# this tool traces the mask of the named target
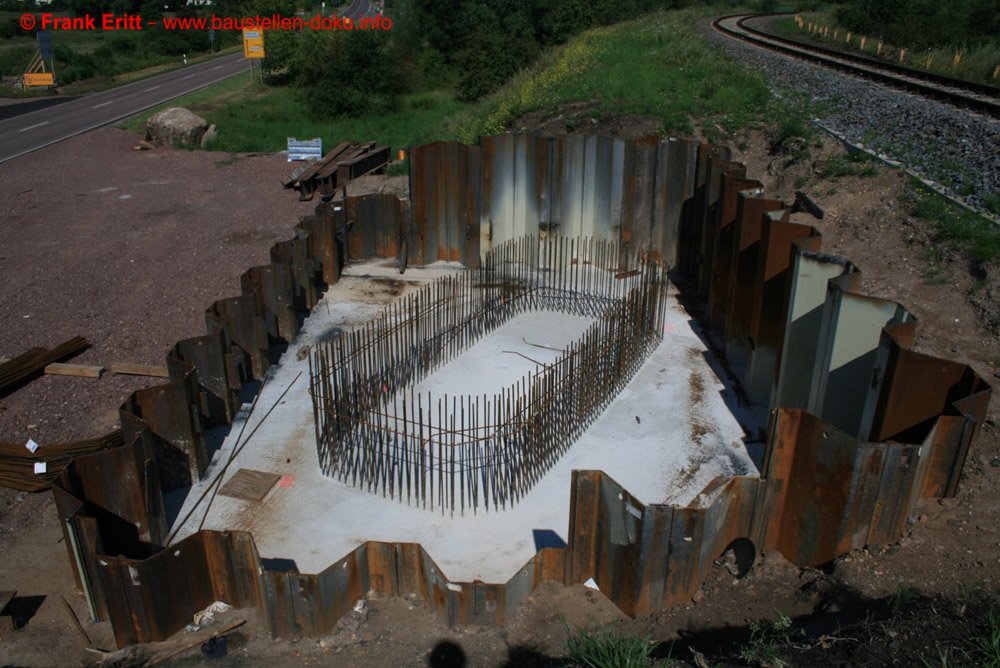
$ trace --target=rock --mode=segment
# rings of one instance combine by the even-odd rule
[[[367,621],[367,612],[357,612],[352,610],[347,613],[337,622],[336,627],[340,632],[353,635],[357,633],[364,622]]]
[[[694,603],[698,603],[702,601],[706,596],[705,591],[700,588],[693,594],[692,600]]]
[[[1000,458],[994,457],[996,458],[991,459],[990,462],[991,467],[1000,467]]]
[[[951,348],[951,352],[955,353],[959,353],[960,351],[960,347],[957,345],[956,345]]]
[[[219,133],[218,128],[215,124],[210,124],[201,139],[200,143],[201,149],[206,149],[210,143],[218,137]]]
[[[199,146],[208,128],[208,122],[186,109],[177,107],[167,109],[152,116],[147,122],[146,140],[158,146],[171,146],[175,147],[190,146]]]

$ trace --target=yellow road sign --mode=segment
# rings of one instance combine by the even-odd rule
[[[259,29],[243,29],[244,47],[244,55],[248,58],[262,58],[265,56],[263,31]]]
[[[24,86],[54,86],[54,74],[50,72],[41,72],[37,73],[24,73]]]

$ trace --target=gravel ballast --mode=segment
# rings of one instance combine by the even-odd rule
[[[729,56],[764,74],[774,91],[791,100],[800,95],[823,110],[816,120],[824,127],[842,134],[847,140],[898,161],[918,174],[942,185],[948,195],[957,198],[961,192],[972,192],[963,198],[972,207],[984,211],[991,196],[1000,200],[1000,121],[828,70],[768,51],[722,35],[706,26],[712,37]]]

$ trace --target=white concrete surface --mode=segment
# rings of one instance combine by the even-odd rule
[[[706,349],[691,328],[689,317],[672,296],[663,340],[634,379],[584,435],[516,506],[503,511],[449,516],[360,491],[321,475],[317,463],[307,361],[296,360],[298,349],[329,336],[331,331],[360,325],[380,312],[390,287],[386,280],[371,281],[373,276],[404,280],[408,289],[460,268],[453,264],[410,269],[400,277],[390,263],[377,261],[350,267],[342,280],[328,291],[265,384],[249,417],[245,408],[213,460],[204,480],[193,487],[178,517],[191,516],[178,530],[174,542],[200,528],[251,531],[262,557],[292,559],[301,573],[319,572],[367,540],[420,542],[451,581],[506,582],[536,551],[533,530],[551,530],[565,541],[568,524],[571,471],[575,469],[603,469],[644,503],[690,504],[715,476],[758,473],[743,445],[744,431],[723,400],[726,389],[706,362]],[[517,379],[533,367],[530,362],[501,351],[514,349],[539,361],[551,361],[558,353],[523,344],[522,337],[535,344],[560,348],[579,336],[589,319],[546,312],[533,320],[518,317],[481,344],[494,352],[461,356],[425,382],[430,386],[483,393],[484,380],[503,366]],[[222,474],[223,483],[241,468],[272,472],[284,478],[258,503],[217,495],[195,507],[207,486]]]

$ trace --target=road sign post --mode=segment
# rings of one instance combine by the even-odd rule
[[[251,71],[251,83],[253,80],[253,64],[255,59],[262,59],[265,55],[263,31],[258,28],[250,29],[244,28],[243,32],[244,46],[244,54],[246,58],[250,59]],[[262,82],[262,69],[261,71],[261,84]]]

